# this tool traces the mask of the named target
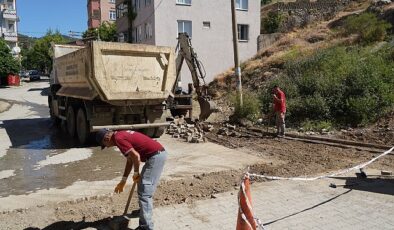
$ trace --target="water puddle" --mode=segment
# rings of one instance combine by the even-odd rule
[[[72,149],[60,154],[55,155],[51,156],[47,156],[45,160],[39,161],[35,167],[35,171],[45,166],[52,165],[64,164],[72,162],[84,160],[90,158],[93,154],[91,149],[83,148],[79,149]]]

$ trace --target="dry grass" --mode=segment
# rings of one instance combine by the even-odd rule
[[[285,62],[289,58],[299,55],[308,55],[319,49],[323,49],[338,44],[352,44],[355,38],[353,37],[344,38],[338,35],[338,33],[329,29],[328,25],[332,22],[338,20],[351,14],[363,12],[369,5],[369,1],[363,1],[359,3],[355,2],[348,6],[345,11],[338,13],[335,18],[329,21],[318,22],[309,25],[305,28],[295,30],[284,35],[276,42],[266,49],[259,52],[252,58],[243,63],[242,62],[243,73],[251,73],[257,69],[267,70],[272,66],[279,66]],[[232,82],[229,77],[233,76],[234,72],[232,68],[214,77],[218,87],[228,87]],[[394,7],[393,3],[390,7]]]

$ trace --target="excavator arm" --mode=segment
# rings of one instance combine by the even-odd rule
[[[216,109],[216,105],[211,99],[208,93],[208,87],[205,82],[205,72],[200,61],[198,60],[197,55],[192,47],[191,40],[186,33],[179,33],[177,49],[178,49],[178,55],[176,59],[176,83],[173,88],[173,93],[175,93],[183,63],[185,61],[191,73],[192,80],[195,91],[197,95],[201,111],[199,117],[200,120],[206,120]]]

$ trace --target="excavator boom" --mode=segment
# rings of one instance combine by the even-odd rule
[[[216,104],[212,101],[211,97],[208,93],[208,87],[205,82],[205,72],[200,61],[198,60],[197,55],[194,51],[192,46],[190,37],[185,33],[179,33],[178,40],[178,55],[176,61],[176,84],[178,83],[180,76],[180,72],[182,68],[183,62],[185,61],[191,73],[192,80],[195,91],[198,97],[197,99],[199,103],[201,112],[200,111],[199,119],[203,121],[207,119],[216,109]],[[175,92],[176,85],[174,85],[173,92]]]

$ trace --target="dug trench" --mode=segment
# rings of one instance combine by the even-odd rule
[[[378,155],[368,152],[360,151],[353,149],[346,149],[318,144],[311,144],[290,140],[271,138],[228,137],[215,140],[226,146],[240,148],[243,152],[247,151],[264,159],[266,163],[260,164],[251,163],[250,172],[260,174],[280,176],[306,176],[319,175],[329,172],[350,167],[370,159]],[[127,184],[126,191],[119,195],[110,194],[54,204],[49,204],[25,210],[16,210],[0,214],[0,221],[4,229],[21,229],[29,227],[38,227],[46,229],[80,229],[92,227],[108,226],[114,218],[122,215],[131,185]],[[233,170],[195,175],[191,178],[174,180],[162,181],[158,187],[154,199],[154,207],[184,203],[191,204],[198,200],[211,199],[213,203],[218,193],[230,192],[234,195],[234,199],[237,199],[238,186],[245,169]],[[369,167],[381,170],[394,170],[394,158],[392,154],[380,159]],[[130,213],[139,209],[135,193],[130,205]],[[46,221],[38,226],[31,226],[31,223],[36,223],[40,219]],[[208,139],[213,140],[220,137],[214,135]],[[265,183],[262,179],[253,183]]]

